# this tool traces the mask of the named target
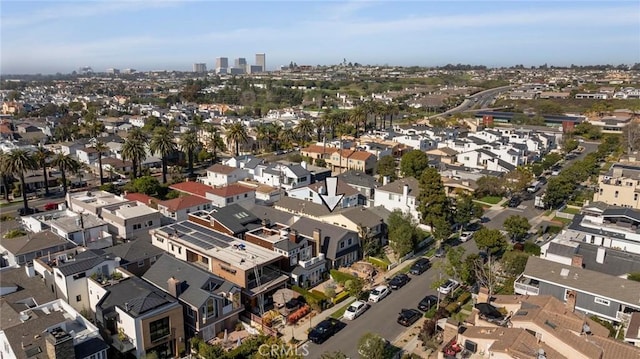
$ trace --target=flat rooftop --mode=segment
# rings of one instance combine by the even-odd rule
[[[264,227],[257,228],[246,233],[258,237],[263,240],[267,241],[274,244],[283,240],[289,240],[289,231],[288,227],[283,226],[279,224],[275,224],[272,228],[268,228]]]
[[[281,257],[279,254],[261,247],[227,235],[189,221],[183,221],[154,230],[155,235],[159,235],[177,242],[181,242],[188,246],[201,251],[205,254],[234,266],[243,270],[249,270],[258,265],[268,264]]]
[[[115,195],[111,193],[104,191],[83,191],[85,192],[80,192],[70,195],[70,199],[77,202],[92,203],[96,206],[101,206],[125,202],[128,201],[123,198]]]
[[[62,229],[68,233],[75,232],[81,230],[81,225],[85,228],[92,228],[101,226],[106,224],[106,222],[96,216],[87,214],[81,215],[76,214],[72,215],[63,216],[47,221],[45,218],[45,223],[51,225],[56,226]]]
[[[158,213],[158,211],[149,207],[145,205],[139,205],[136,203],[125,203],[121,205],[108,208],[104,208],[103,211],[111,213],[121,218],[125,218],[125,219],[138,217],[151,214]]]

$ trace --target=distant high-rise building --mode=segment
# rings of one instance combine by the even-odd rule
[[[234,61],[234,67],[239,68],[246,68],[247,63],[246,58],[236,58]]]
[[[115,68],[110,68],[106,69],[106,71],[107,74],[116,75],[120,73],[120,70]]]
[[[266,71],[266,57],[265,53],[257,53],[255,56],[255,61],[257,66],[261,66],[262,67],[262,71]]]
[[[207,72],[206,65],[205,63],[194,63],[193,66],[193,72],[198,73],[205,73]]]
[[[240,68],[232,67],[234,68],[230,68],[228,74],[234,75],[238,75],[245,74],[246,72],[246,68]]]
[[[80,67],[79,72],[81,74],[89,74],[93,73],[93,69],[90,66]]]
[[[261,67],[263,66],[255,65],[249,65],[251,66],[247,66],[247,73],[251,74],[263,72],[265,70]]]
[[[132,74],[136,72],[136,70],[135,69],[127,68],[129,69],[124,69],[123,72],[125,74]]]
[[[216,69],[224,68],[224,69],[228,68],[228,58],[226,57],[220,57],[216,58]]]

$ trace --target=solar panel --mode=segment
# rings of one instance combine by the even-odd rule
[[[195,245],[206,250],[214,248],[214,245],[208,242],[203,241],[194,237],[190,235],[186,235],[180,238],[187,242]]]
[[[182,234],[188,233],[192,231],[192,230],[180,224],[176,224],[172,226],[173,228]]]
[[[192,230],[202,232],[207,230],[207,228],[196,224],[188,221],[184,222],[182,222],[181,225]]]

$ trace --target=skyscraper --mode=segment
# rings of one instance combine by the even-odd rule
[[[234,61],[234,67],[239,68],[246,68],[247,63],[246,58],[236,58]]]
[[[207,72],[206,65],[205,63],[194,63],[193,66],[193,72],[198,73],[205,73]]]
[[[216,58],[216,69],[224,68],[224,69],[228,68],[228,58],[226,57],[220,57]]]
[[[262,71],[266,71],[266,57],[265,53],[257,53],[255,56],[255,61],[257,66],[261,66],[262,67]]]

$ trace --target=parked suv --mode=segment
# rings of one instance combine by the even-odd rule
[[[324,320],[317,325],[310,331],[308,335],[308,339],[312,342],[317,344],[321,344],[336,333],[340,329],[341,323],[339,320],[333,318],[329,318]]]
[[[398,274],[390,280],[389,285],[391,289],[396,290],[400,289],[402,287],[410,281],[410,277],[409,277],[405,274],[400,273],[402,274]]]
[[[431,267],[431,264],[428,258],[420,258],[414,262],[409,271],[412,275],[420,275]]]

